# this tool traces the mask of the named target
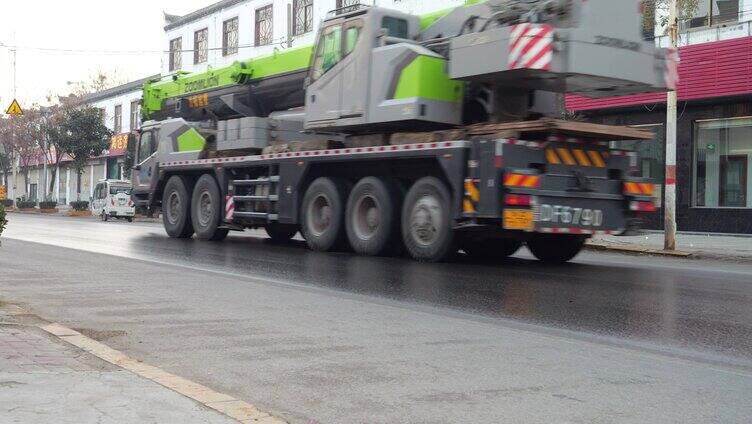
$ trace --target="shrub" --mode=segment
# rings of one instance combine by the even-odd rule
[[[73,201],[69,203],[71,204],[70,205],[74,210],[79,211],[85,211],[89,209],[89,202],[87,201]]]
[[[7,223],[6,216],[5,208],[3,204],[0,204],[0,235],[1,235]]]
[[[18,208],[24,209],[28,209],[35,208],[37,203],[35,201],[21,200],[23,201],[18,201],[17,204]]]
[[[40,210],[41,209],[53,209],[57,207],[57,202],[55,201],[43,201],[39,203]]]
[[[4,199],[2,203],[6,208],[9,207],[13,207],[14,203],[13,199]]]

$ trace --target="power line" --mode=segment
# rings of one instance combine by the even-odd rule
[[[70,54],[99,55],[131,55],[154,54],[168,54],[176,52],[185,53],[193,53],[197,51],[221,51],[226,47],[214,47],[203,49],[184,49],[171,51],[169,50],[113,50],[91,49],[65,48],[59,48],[32,46],[12,45],[0,42],[0,47],[12,50],[27,50],[52,53]],[[287,37],[282,37],[273,40],[268,44],[259,45],[253,44],[245,44],[236,46],[239,49],[270,46],[276,47],[285,45],[287,41]]]

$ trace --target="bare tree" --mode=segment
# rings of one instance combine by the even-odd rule
[[[644,18],[643,23],[645,33],[653,33],[657,24],[663,32],[667,31],[670,1],[672,0],[643,0]],[[687,19],[693,16],[698,11],[701,0],[677,0],[677,5],[679,12],[679,20]]]
[[[32,107],[21,116],[12,117],[5,120],[9,128],[4,128],[3,133],[9,133],[10,137],[9,143],[4,141],[6,148],[9,144],[14,156],[17,158],[21,167],[24,178],[24,186],[28,188],[29,184],[29,166],[38,162],[44,158],[38,143],[41,139],[43,132],[41,117],[38,107]]]

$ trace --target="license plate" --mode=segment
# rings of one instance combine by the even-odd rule
[[[596,228],[603,226],[604,214],[601,209],[596,209],[558,205],[542,204],[537,206],[538,212],[538,222],[546,224],[587,227],[592,227]]]
[[[504,229],[513,230],[532,230],[534,225],[533,212],[532,210],[513,209],[505,209],[503,212],[503,225]]]

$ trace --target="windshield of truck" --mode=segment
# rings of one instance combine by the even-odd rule
[[[386,30],[387,36],[396,38],[407,39],[408,37],[408,22],[404,19],[386,16],[382,20],[382,28]]]
[[[110,186],[110,195],[115,195],[121,193],[125,193],[123,194],[130,195],[131,193],[131,188],[127,186]]]

